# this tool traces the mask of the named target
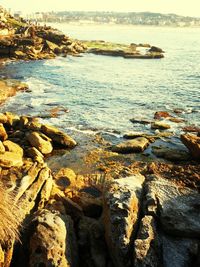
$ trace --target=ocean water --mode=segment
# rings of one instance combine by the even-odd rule
[[[12,111],[22,114],[28,114],[36,116],[42,116],[46,122],[52,123],[64,129],[71,129],[85,131],[96,130],[125,132],[132,130],[143,130],[149,126],[134,125],[129,121],[132,117],[139,119],[152,119],[155,111],[164,110],[171,112],[176,108],[181,108],[186,111],[181,116],[187,120],[187,124],[199,125],[200,105],[200,28],[166,28],[119,26],[92,26],[58,24],[55,26],[71,37],[83,40],[100,40],[113,41],[121,43],[149,43],[160,47],[166,52],[164,59],[151,60],[135,59],[127,59],[86,54],[81,57],[70,57],[65,58],[59,57],[52,60],[24,62],[14,62],[6,65],[0,71],[0,76],[18,79],[28,84],[31,92],[21,92],[9,100],[0,110],[5,111]],[[61,111],[57,118],[49,118],[50,109],[58,107],[69,110],[69,112]],[[177,126],[172,123],[175,131]]]

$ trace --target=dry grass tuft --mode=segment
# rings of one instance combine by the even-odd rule
[[[14,197],[13,193],[8,192],[4,185],[0,182],[0,245],[3,245],[12,240],[19,240],[19,230],[21,214],[21,209],[14,204]]]

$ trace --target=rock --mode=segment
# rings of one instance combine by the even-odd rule
[[[54,175],[54,179],[56,180],[56,184],[62,189],[64,190],[67,188],[65,187],[76,185],[76,175],[74,171],[72,169],[68,168],[62,168],[55,174]]]
[[[162,249],[163,259],[163,265],[161,266],[168,267],[172,267],[170,266],[177,267],[188,267],[192,266],[195,267],[200,265],[194,265],[194,260],[197,256],[198,246],[198,240],[193,239],[177,238],[165,235],[161,235],[161,239],[163,250]]]
[[[169,113],[165,111],[157,111],[154,115],[154,119],[158,120],[162,118],[166,118],[171,117]]]
[[[39,166],[39,173],[37,168],[32,170],[33,173],[38,174],[35,178],[34,180],[34,176],[30,177],[27,177],[28,175],[23,179],[17,191],[18,202],[17,203],[18,205],[23,207],[23,218],[26,218],[27,215],[29,215],[30,211],[37,205],[36,198],[38,202],[39,200],[40,202],[40,193],[45,183],[48,179],[51,179],[51,172],[49,168],[44,166]],[[30,186],[27,185],[31,184],[30,185]],[[28,190],[25,189],[28,188]]]
[[[146,205],[146,215],[159,216],[162,228],[165,232],[170,234],[174,236],[186,237],[190,237],[195,238],[200,237],[200,215],[199,211],[200,195],[198,191],[190,189],[186,187],[178,185],[174,182],[153,175],[148,177],[148,180],[145,186],[146,196],[145,207]]]
[[[5,141],[8,137],[7,133],[2,123],[0,123],[0,139],[1,141]]]
[[[60,145],[70,148],[72,148],[77,145],[76,141],[74,141],[71,137],[54,127],[49,125],[42,125],[41,129],[44,134],[48,136],[48,137],[52,139],[52,141]]]
[[[26,150],[27,155],[33,159],[33,160],[37,162],[42,163],[44,162],[44,157],[40,151],[34,147],[31,147]]]
[[[147,51],[152,52],[164,53],[164,51],[162,49],[155,46],[151,46],[151,48]]]
[[[17,115],[10,112],[6,112],[5,114],[7,117],[7,124],[10,126],[14,126],[18,123],[20,122],[20,117]]]
[[[1,140],[0,143],[0,154],[6,153],[5,152],[5,148]]]
[[[52,191],[53,187],[53,179],[51,175],[50,175],[46,181],[45,182],[40,193],[40,201],[38,205],[38,209],[43,209],[48,202],[51,196]]]
[[[81,219],[78,226],[78,239],[80,251],[80,262],[82,262],[81,266],[106,267],[107,265],[107,261],[108,257],[107,252],[107,247],[105,242],[103,225],[98,221],[94,219],[83,216]]]
[[[151,216],[145,216],[141,221],[138,233],[135,241],[134,242],[134,267],[157,267],[162,266],[162,257],[160,252],[161,250],[161,246],[158,235],[156,227],[155,219]]]
[[[124,134],[123,138],[128,139],[134,139],[138,137],[143,137],[147,139],[151,142],[155,142],[155,139],[160,138],[158,135],[153,135],[141,132],[142,133],[138,132],[130,132],[125,134]]]
[[[142,124],[149,124],[152,122],[150,120],[146,119],[137,119],[133,118],[129,120],[131,121],[131,122],[135,124],[135,123]]]
[[[92,218],[99,218],[102,214],[102,199],[101,192],[95,188],[91,186],[89,187],[82,188],[76,196],[72,198],[74,202],[78,204],[82,209],[85,215]]]
[[[49,138],[43,134],[42,134],[38,132],[33,132],[27,135],[27,139],[30,143],[31,145],[37,149],[43,154],[48,154],[52,152],[53,148]]]
[[[56,52],[54,51],[60,47],[54,43],[51,42],[46,40],[46,44],[48,48],[54,52]]]
[[[181,140],[183,143],[189,150],[191,154],[194,159],[200,160],[200,137],[196,136],[192,134],[184,134],[182,135],[181,136]]]
[[[185,161],[189,160],[189,155],[186,151],[182,150],[174,149],[175,148],[161,147],[152,147],[152,150],[154,154],[158,157],[164,158],[171,161]]]
[[[29,265],[30,267],[41,266],[53,266],[57,267],[64,266],[76,267],[78,259],[77,251],[77,247],[75,235],[74,230],[73,223],[70,217],[66,215],[65,216],[56,211],[50,211],[43,209],[39,214],[34,221],[37,225],[33,235],[30,241],[30,258]]]
[[[22,155],[21,157],[19,154],[12,152],[7,152],[7,150],[4,154],[0,154],[0,166],[3,167],[9,168],[12,167],[19,167],[23,165]]]
[[[7,123],[7,116],[5,114],[1,113],[0,114],[0,123],[5,124],[3,123]]]
[[[169,120],[170,121],[176,123],[181,123],[185,122],[185,120],[181,118],[174,117],[170,117]]]
[[[119,179],[115,180],[108,190],[105,194],[104,199],[104,209],[103,213],[105,232],[106,240],[112,260],[113,260],[114,266],[119,267],[123,267],[130,266],[130,250],[133,241],[132,238],[137,231],[139,217],[140,211],[140,205],[142,197],[142,188],[145,178],[145,177],[140,174],[136,174],[129,177]]]
[[[22,148],[17,144],[9,140],[7,140],[3,142],[3,144],[5,148],[6,151],[12,152],[18,154],[19,154],[20,157],[23,157],[23,153],[24,153]]]
[[[200,133],[200,127],[195,126],[191,125],[187,126],[186,126],[182,128],[183,131],[188,132],[195,132]]]
[[[171,128],[170,125],[162,121],[156,121],[151,123],[151,128],[154,129],[162,129],[160,130],[170,129]]]
[[[137,137],[139,138],[135,138],[135,139],[123,142],[112,147],[112,151],[114,152],[121,153],[127,153],[142,152],[146,149],[149,144],[149,140],[144,137]]]

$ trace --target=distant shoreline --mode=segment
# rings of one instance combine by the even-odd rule
[[[58,24],[61,25],[63,24],[71,26],[102,26],[119,27],[129,27],[146,28],[172,28],[189,29],[199,29],[200,27],[200,26],[172,26],[168,25],[164,26],[156,25],[146,25],[128,24],[120,24],[102,23],[96,23],[78,22],[46,22],[42,21],[44,22],[40,22],[41,24],[54,25]]]

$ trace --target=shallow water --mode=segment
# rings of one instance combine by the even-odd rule
[[[45,117],[49,114],[50,109],[60,106],[69,109],[69,113],[62,112],[58,118],[46,118],[45,120],[65,129],[80,130],[86,130],[93,129],[111,131],[144,130],[150,126],[133,125],[128,119],[135,117],[152,119],[154,112],[158,110],[173,111],[174,108],[183,108],[187,113],[180,115],[188,120],[190,124],[199,124],[200,101],[200,28],[165,28],[118,26],[86,26],[56,25],[66,33],[75,38],[82,39],[101,39],[109,41],[132,43],[149,43],[160,47],[166,51],[165,58],[157,60],[127,59],[85,54],[81,57],[70,57],[65,58],[59,57],[55,59],[43,61],[10,63],[0,70],[0,75],[21,80],[29,84],[31,93],[20,93],[8,101],[2,109],[16,112],[20,114],[41,115]],[[172,123],[175,130],[177,125]]]

